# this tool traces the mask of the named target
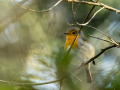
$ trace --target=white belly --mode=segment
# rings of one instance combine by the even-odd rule
[[[94,48],[88,41],[87,43],[85,42],[82,44],[81,44],[79,48],[75,50],[72,50],[71,48],[70,54],[74,55],[72,59],[70,64],[69,65],[70,69],[71,68],[75,67],[80,66],[83,61],[86,62],[87,61],[94,56],[95,50],[94,52]]]

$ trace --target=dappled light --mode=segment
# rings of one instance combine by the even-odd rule
[[[88,0],[84,1],[80,0],[0,0],[0,51],[0,90],[119,90],[120,88],[120,45],[120,39],[119,41],[120,35],[120,19],[119,21],[120,15],[120,9],[119,0]],[[79,37],[79,33],[75,34],[74,38],[68,48],[65,50],[64,46],[66,41],[66,36],[64,32],[73,27],[77,27],[79,28],[78,32],[81,32],[81,30],[90,43],[95,49],[95,55],[92,56],[90,51],[91,57],[87,58],[88,60],[85,62],[80,61],[79,63],[73,59],[80,59],[74,51],[73,49],[76,38]],[[87,65],[90,64],[90,68],[92,79],[92,83],[87,83],[87,79],[85,70],[84,65]],[[76,62],[79,64],[75,66],[71,65],[71,62]],[[84,58],[84,54],[79,54]]]

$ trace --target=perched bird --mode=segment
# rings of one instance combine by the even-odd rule
[[[75,27],[73,27],[69,29],[68,28],[67,32],[63,33],[66,34],[66,40],[64,50],[67,51],[68,51],[71,46],[71,45],[73,42],[76,36],[77,33],[78,35],[71,49],[70,53],[73,52],[75,53],[74,56],[70,62],[72,64],[69,64],[74,66],[72,68],[76,67],[81,65],[82,62],[85,62],[94,56],[95,51],[93,46],[87,39],[82,32],[82,30],[79,34],[79,28]],[[87,77],[87,81],[88,83],[92,83],[92,79],[90,69],[90,63],[86,65],[85,64],[85,68]]]

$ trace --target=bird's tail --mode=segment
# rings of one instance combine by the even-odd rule
[[[91,71],[90,70],[89,65],[87,65],[85,66],[87,78],[87,83],[92,83]]]

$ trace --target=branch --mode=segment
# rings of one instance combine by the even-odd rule
[[[113,39],[109,36],[102,32],[96,28],[88,25],[85,26],[92,28],[96,30],[102,34],[104,35],[111,40],[111,42],[117,46],[118,47],[119,47],[119,43],[118,43]]]
[[[73,9],[74,2],[72,0],[72,11],[74,15],[74,21],[77,22],[75,17],[75,13]],[[79,4],[80,4],[80,3],[79,2]]]
[[[108,42],[114,44],[112,41],[107,40],[97,37],[91,35],[87,35],[89,36],[100,40]]]
[[[94,5],[89,12],[83,22],[84,24],[86,22],[89,16],[95,7],[95,5]],[[83,26],[81,26],[80,29],[79,34],[81,30],[82,30]],[[97,0],[96,4],[97,3],[100,1],[98,0]]]
[[[80,3],[80,2],[84,4],[95,5],[96,6],[105,7],[103,8],[107,9],[111,11],[115,11],[113,12],[118,13],[120,14],[120,10],[114,8],[109,6],[102,3],[97,3],[84,1],[80,1],[74,0],[75,3]],[[67,2],[71,2],[71,0],[67,0]]]
[[[85,26],[85,25],[89,24],[90,21],[95,17],[97,13],[101,11],[101,10],[105,8],[103,7],[101,8],[97,11],[96,11],[89,21],[83,24],[79,24],[78,22],[75,22],[79,25]]]
[[[81,68],[82,66],[86,65],[92,61],[94,60],[105,52],[105,51],[114,47],[116,47],[116,45],[114,44],[112,45],[107,47],[103,49],[101,49],[101,51],[93,57],[84,63],[82,63],[79,67],[74,70],[74,71]],[[120,43],[119,42],[119,44],[120,44]]]
[[[60,81],[64,80],[62,79],[64,78],[61,78],[56,80],[43,83],[21,83],[10,81],[8,81],[0,80],[1,83],[4,83],[16,85],[41,85],[53,83]]]
[[[34,12],[40,12],[38,13],[43,12],[47,12],[51,10],[61,2],[63,0],[60,0],[53,5],[52,7],[45,10],[39,11],[31,9],[24,7],[19,4],[14,0],[14,4],[15,3],[20,7],[27,10]]]
[[[75,74],[68,70],[67,71],[76,78],[81,82],[82,82]]]

